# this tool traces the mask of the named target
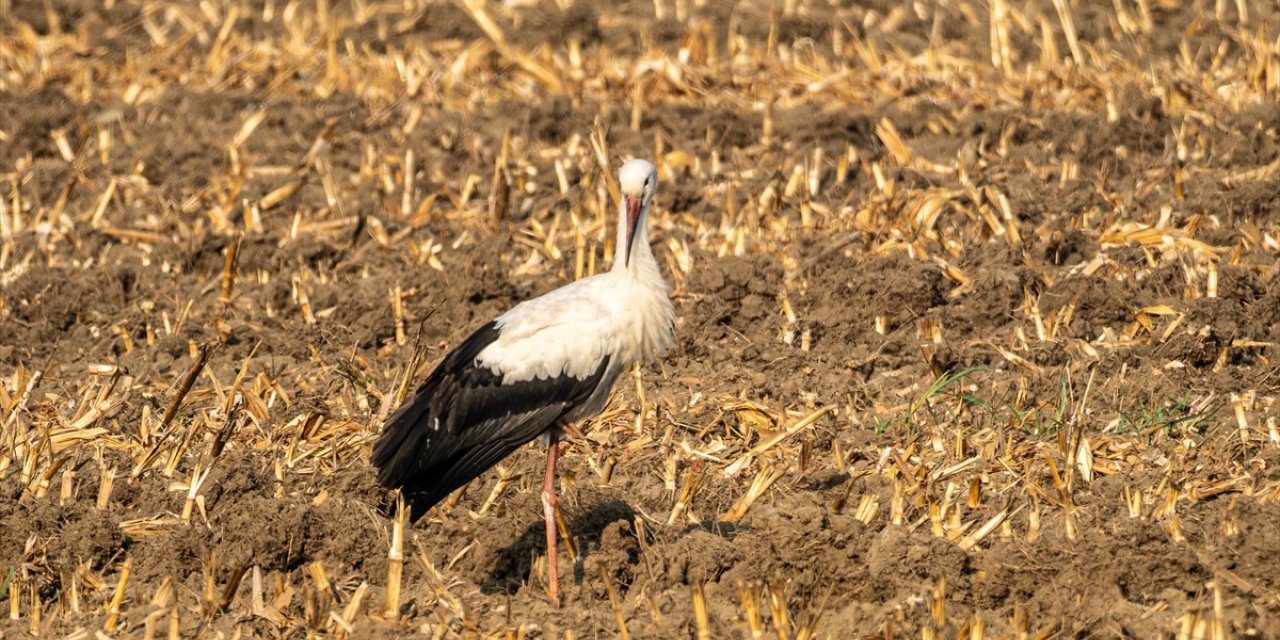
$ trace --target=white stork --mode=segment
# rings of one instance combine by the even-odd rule
[[[616,379],[629,364],[659,354],[673,343],[674,313],[665,282],[648,242],[647,219],[656,188],[656,167],[643,159],[626,162],[618,172],[622,197],[612,270],[571,283],[518,305],[484,325],[453,349],[387,422],[371,456],[382,486],[400,489],[411,508],[410,518],[415,521],[442,499],[533,439],[544,435],[549,450],[542,494],[546,524],[549,594],[558,599],[554,471],[562,432],[575,432],[572,423],[599,414]]]

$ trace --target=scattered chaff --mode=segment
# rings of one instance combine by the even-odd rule
[[[388,573],[384,616],[389,619],[394,620],[398,618],[400,614],[401,583],[403,574],[404,556],[404,530],[408,514],[403,496],[397,495],[394,520],[392,526],[391,544],[388,553]]]
[[[315,561],[312,533],[288,540],[291,571],[207,556],[203,589],[166,577],[155,587],[148,544],[216,532],[245,490],[327,513],[339,499],[357,503],[343,473],[363,473],[377,426],[432,364],[424,338],[455,340],[463,320],[561,280],[596,274],[613,254],[617,163],[633,154],[654,159],[663,183],[651,227],[687,344],[658,366],[634,369],[575,457],[582,502],[652,484],[655,492],[626,496],[640,557],[631,567],[597,564],[614,620],[598,615],[603,598],[575,600],[591,614],[564,625],[564,637],[628,633],[638,615],[706,638],[735,625],[755,637],[810,638],[828,598],[788,576],[737,582],[737,597],[693,575],[694,594],[669,592],[667,544],[688,526],[720,527],[750,541],[795,492],[813,491],[825,515],[795,523],[822,536],[855,518],[871,531],[895,523],[914,535],[936,535],[974,557],[997,541],[1033,547],[1096,535],[1107,514],[1163,529],[1174,545],[1219,534],[1238,543],[1254,531],[1251,514],[1280,502],[1280,486],[1264,472],[1280,442],[1272,364],[1278,343],[1264,323],[1222,322],[1217,304],[1263,305],[1275,279],[1280,232],[1259,208],[1280,164],[1263,153],[1274,133],[1254,112],[1280,97],[1280,55],[1266,6],[1223,0],[1195,16],[1196,29],[1167,33],[1175,3],[1118,2],[1099,14],[1065,0],[1038,5],[995,0],[879,7],[786,0],[772,13],[743,2],[721,26],[699,1],[659,0],[649,9],[619,13],[572,3],[458,1],[478,33],[440,32],[441,6],[414,2],[116,3],[139,14],[102,32],[98,7],[73,22],[57,0],[11,15],[0,51],[0,92],[23,108],[0,132],[9,163],[0,170],[0,322],[6,337],[66,333],[76,345],[0,343],[0,477],[17,483],[22,509],[55,502],[67,519],[89,513],[135,544],[56,567],[79,549],[34,536],[0,582],[16,632],[43,636],[83,619],[74,636],[244,634],[363,637],[370,623],[435,637],[556,634],[529,624],[518,592],[503,616],[467,614],[495,604],[465,577],[490,542],[475,537],[442,549],[439,526],[484,528],[509,515],[525,469],[517,458],[451,498],[415,531],[399,515],[388,531],[386,577]],[[1007,624],[952,606],[959,584],[949,578],[893,607],[885,634],[975,637],[1002,626],[1015,637],[1046,636],[1055,629],[1013,602]],[[1157,602],[1142,620],[1179,637],[1222,637],[1242,601],[1267,614],[1257,580],[1197,555],[1214,577],[1184,612]],[[888,259],[921,271],[930,303],[876,279]],[[567,534],[585,504],[556,513],[571,558],[614,558]],[[1141,404],[1133,391],[1209,381],[1213,390]],[[150,134],[174,120],[204,157]],[[1114,316],[1078,290],[1101,283],[1119,299]],[[499,286],[469,291],[477,255]],[[517,253],[495,259],[488,247],[512,236]],[[1122,481],[1114,501],[1098,500],[1097,485]],[[236,465],[250,465],[262,484],[246,488]],[[992,332],[980,321],[990,312],[1010,316]],[[351,291],[377,289],[377,310]],[[840,585],[827,595],[841,607],[851,592]],[[404,567],[407,534],[419,557]],[[437,572],[423,549],[451,562]],[[69,290],[41,273],[67,273]],[[779,278],[749,268],[777,264]],[[900,295],[901,309],[874,299]]]
[[[786,464],[776,469],[764,464],[747,489],[728,511],[721,515],[720,520],[731,523],[736,522],[746,515],[752,504],[762,496],[776,481],[782,477],[786,470]]]
[[[608,598],[613,611],[615,620],[618,627],[618,637],[624,640],[629,640],[630,635],[627,629],[625,617],[620,604],[617,594],[604,563],[598,564],[601,582],[605,585]]]
[[[809,427],[819,419],[834,411],[831,407],[825,407],[816,410],[796,422],[784,430],[778,432],[749,449],[745,454],[730,464],[725,468],[724,475],[728,477],[736,476],[754,457],[762,454],[784,440]]]

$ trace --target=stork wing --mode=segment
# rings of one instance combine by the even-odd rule
[[[411,518],[416,520],[437,502],[558,422],[572,407],[586,400],[603,380],[609,361],[603,357],[588,376],[575,376],[564,374],[509,381],[501,373],[477,361],[477,356],[502,338],[495,320],[473,333],[441,362],[418,389],[388,420],[372,454],[372,462],[379,470],[379,482],[389,488],[401,488],[412,506]]]
[[[610,299],[607,281],[596,276],[577,281],[541,296],[521,303],[496,319],[501,335],[477,354],[478,362],[503,376],[506,382],[566,375],[579,378],[590,377],[604,358],[615,353],[617,339],[616,312],[603,301]]]

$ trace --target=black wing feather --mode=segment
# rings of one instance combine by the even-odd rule
[[[447,356],[387,422],[371,456],[381,484],[388,488],[401,488],[410,505],[413,521],[457,488],[470,481],[526,443],[551,428],[576,405],[586,400],[602,381],[609,360],[606,356],[591,377],[581,379],[566,375],[505,384],[497,373],[475,364],[476,356],[500,336],[495,322],[490,322],[476,331]]]
[[[410,520],[415,521],[422,517],[428,510],[458,488],[480,475],[525,444],[502,440],[493,440],[458,450],[451,458],[435,465],[427,472],[410,481],[403,484],[403,491],[410,508]],[[553,407],[546,411],[548,416],[534,416],[529,422],[538,423],[548,422],[554,424],[554,418],[548,421],[549,416],[556,416],[563,412],[558,408]]]
[[[491,321],[477,330],[452,351],[445,358],[417,389],[412,397],[405,401],[387,421],[371,456],[371,463],[379,469],[379,478],[384,486],[393,487],[391,480],[398,476],[404,476],[401,464],[409,461],[401,453],[418,449],[422,441],[431,430],[428,424],[425,429],[415,429],[417,425],[425,423],[432,414],[439,418],[441,406],[449,406],[451,398],[456,394],[458,377],[474,365],[474,361],[481,351],[499,337],[495,321]]]

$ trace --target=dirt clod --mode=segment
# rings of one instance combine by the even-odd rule
[[[1068,2],[991,3],[594,1],[116,2],[0,0],[0,578],[0,635],[274,637],[613,637],[701,637],[989,637],[1280,637],[1280,426],[1280,141],[1274,3]],[[393,554],[395,496],[380,488],[367,458],[397,399],[473,329],[519,302],[610,264],[616,211],[607,176],[631,155],[654,159],[661,172],[650,237],[677,310],[675,349],[619,379],[607,410],[568,445],[560,463],[562,603],[549,602],[540,491],[545,451],[526,446],[407,530]],[[389,570],[403,561],[399,606],[387,613]],[[126,566],[132,568],[111,630],[106,614]]]

